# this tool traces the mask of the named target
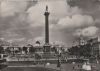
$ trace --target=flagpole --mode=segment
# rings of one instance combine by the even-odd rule
[[[58,56],[57,54],[58,57],[57,66],[60,70],[61,71],[61,60],[60,59],[61,53],[58,49]]]

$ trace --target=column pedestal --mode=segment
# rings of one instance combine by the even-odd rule
[[[44,47],[44,52],[49,53],[50,53],[51,49],[49,48],[52,47],[48,44],[45,44]]]
[[[44,57],[45,59],[49,59],[51,55],[51,52],[50,54],[51,50],[50,48],[51,46],[47,44],[45,44],[44,47]]]

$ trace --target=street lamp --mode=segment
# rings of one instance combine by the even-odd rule
[[[57,67],[60,67],[61,66],[60,59],[59,60],[60,56],[61,55],[57,55],[58,57],[57,63]]]
[[[57,63],[57,67],[60,68],[60,71],[61,71],[61,60],[60,61],[61,54],[61,50],[58,50],[58,55],[57,56],[58,58]]]

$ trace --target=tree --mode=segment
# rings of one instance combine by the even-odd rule
[[[0,53],[4,53],[4,50],[2,46],[0,46]]]
[[[40,45],[40,41],[35,41],[37,42],[35,43]]]
[[[68,49],[68,51],[70,55],[74,55],[78,56],[79,54],[79,47],[77,46],[73,46],[73,47]]]
[[[78,47],[79,46],[75,46],[73,47],[68,49],[69,54],[72,55],[80,56],[89,57],[91,56],[91,47],[93,47],[89,44],[85,44],[87,45],[81,45]]]
[[[6,47],[8,48],[4,51],[10,54],[11,52],[10,47]]]
[[[29,48],[29,52],[31,53],[35,53],[36,50],[33,46]]]
[[[23,47],[23,52],[24,50],[27,55],[27,47]]]

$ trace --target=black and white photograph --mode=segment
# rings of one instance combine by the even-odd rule
[[[100,71],[100,0],[0,0],[0,71]]]

